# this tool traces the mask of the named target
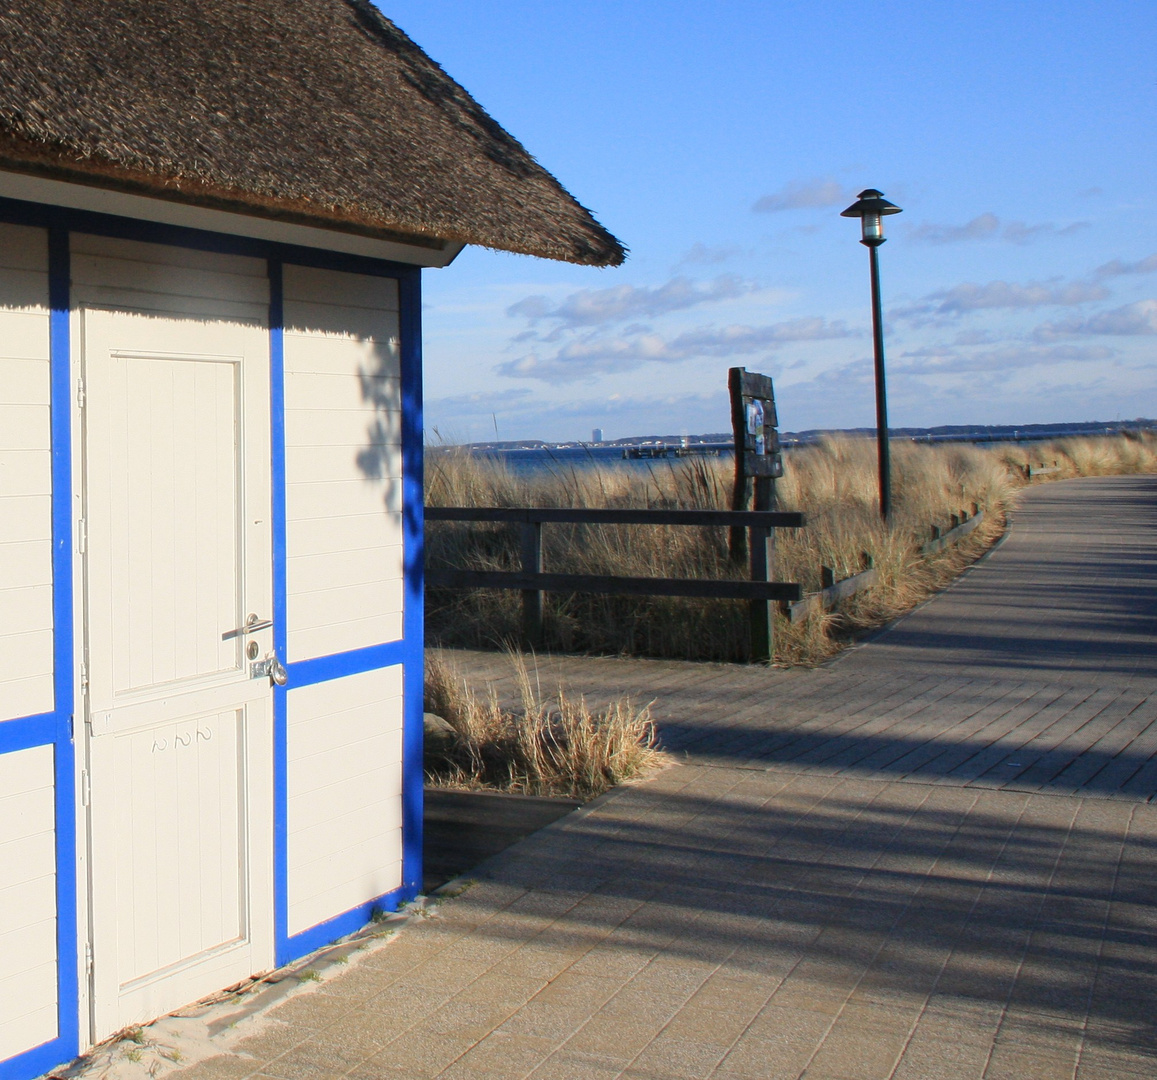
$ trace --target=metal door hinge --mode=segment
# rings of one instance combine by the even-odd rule
[[[81,772],[81,798],[82,806],[86,807],[90,805],[91,789],[89,773],[86,770]]]
[[[83,378],[77,379],[77,390],[76,397],[77,407],[82,410],[85,406],[86,400],[85,386]]]
[[[89,681],[86,663],[82,662],[80,666],[80,688],[82,693],[87,693],[89,685]]]
[[[93,958],[93,948],[91,942],[86,942],[85,947],[84,956],[85,974],[89,978],[92,974],[94,961]]]
[[[82,518],[77,521],[77,549],[78,553],[83,554],[86,552],[87,534],[86,520]]]

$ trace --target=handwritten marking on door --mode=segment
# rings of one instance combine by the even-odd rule
[[[171,747],[175,751],[179,747],[188,747],[196,741],[211,741],[215,735],[212,728],[207,726],[203,727],[198,726],[194,732],[177,733],[173,737]],[[155,735],[150,752],[155,753],[164,752],[170,748],[169,739]]]

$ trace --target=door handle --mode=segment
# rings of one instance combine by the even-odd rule
[[[227,632],[222,635],[222,640],[228,640],[271,628],[274,624],[272,619],[261,620],[256,614],[250,614],[244,626]]]

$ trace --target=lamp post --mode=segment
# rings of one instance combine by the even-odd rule
[[[882,217],[901,212],[901,208],[883,198],[882,192],[869,188],[859,193],[857,202],[840,213],[842,217],[860,217],[862,229],[861,243],[869,248],[874,345],[880,513],[886,522],[889,518],[891,510],[890,456],[887,418],[882,310],[879,275],[878,248],[884,241]]]

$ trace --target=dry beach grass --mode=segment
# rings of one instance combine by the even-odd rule
[[[462,788],[488,788],[534,795],[559,795],[590,799],[618,784],[633,779],[661,760],[649,706],[637,707],[625,696],[595,710],[584,698],[559,685],[552,695],[545,695],[538,678],[521,653],[511,651],[520,703],[514,709],[501,704],[493,688],[482,698],[446,659],[435,653],[427,655],[425,678],[425,708],[449,723],[453,737],[433,745],[427,740],[426,766],[428,782]]]
[[[948,583],[998,539],[1030,463],[1058,467],[1048,478],[1157,471],[1157,437],[1133,434],[1014,445],[893,443],[893,523],[886,529],[878,517],[874,441],[863,439],[834,439],[788,452],[778,491],[779,507],[806,511],[808,523],[805,529],[777,531],[775,578],[802,583],[806,593],[821,588],[821,566],[831,567],[838,579],[859,571],[866,553],[878,570],[878,585],[847,600],[836,613],[816,615],[795,624],[777,616],[776,660],[788,664],[813,664],[827,658],[858,633],[896,618]],[[496,462],[443,451],[429,458],[426,495],[429,505],[698,508],[728,508],[731,467],[728,460],[697,458],[653,462],[651,466],[560,466],[521,476]],[[554,649],[729,661],[747,658],[746,607],[737,601],[547,594],[545,617],[548,646]],[[557,525],[543,529],[544,567],[560,572],[701,578],[745,578],[746,573],[729,562],[726,529],[690,527]],[[438,644],[491,647],[516,640],[520,628],[518,592],[431,590],[427,601],[430,638]],[[427,565],[497,570],[517,567],[518,534],[509,526],[431,522],[427,536]],[[918,552],[932,525],[948,528],[951,516],[974,505],[986,512],[984,522],[960,543],[929,557]]]

